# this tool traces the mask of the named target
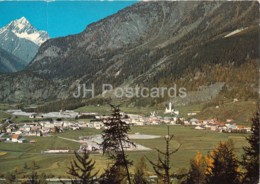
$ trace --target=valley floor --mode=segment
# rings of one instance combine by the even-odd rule
[[[23,175],[31,172],[30,168],[34,165],[37,172],[40,173],[42,172],[56,176],[66,176],[66,170],[69,165],[70,161],[73,157],[73,153],[51,154],[44,154],[43,151],[50,149],[61,149],[78,150],[80,146],[80,143],[65,140],[58,137],[60,136],[72,139],[77,139],[81,136],[100,134],[101,130],[86,128],[84,129],[72,131],[68,131],[58,134],[53,134],[48,137],[29,137],[28,139],[36,141],[33,143],[26,143],[22,144],[16,143],[0,143],[0,161],[1,165],[0,170],[0,174],[4,174],[9,171],[16,171],[18,175],[22,177]],[[224,141],[229,139],[233,139],[235,146],[235,150],[240,157],[242,151],[242,147],[246,145],[247,143],[245,139],[246,134],[230,134],[209,131],[207,130],[199,131],[191,127],[179,126],[170,126],[170,133],[174,134],[175,138],[171,143],[171,149],[177,148],[181,143],[181,146],[178,152],[174,154],[171,160],[174,169],[177,170],[183,168],[188,168],[189,166],[190,159],[194,157],[195,153],[199,151],[205,154],[214,149],[215,145],[221,141]],[[161,136],[160,138],[152,139],[136,139],[135,142],[153,150],[149,151],[128,152],[130,158],[134,160],[135,164],[143,155],[156,162],[157,157],[157,153],[154,149],[155,147],[164,150],[165,148],[163,137],[167,134],[167,129],[166,125],[160,125],[158,126],[135,126],[131,128],[131,134],[136,133]],[[102,173],[108,162],[107,157],[99,153],[95,153],[90,156],[97,162],[96,169]],[[152,167],[149,168],[152,175]],[[35,161],[36,167],[34,164]]]

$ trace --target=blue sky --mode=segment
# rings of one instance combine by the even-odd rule
[[[38,29],[48,31],[51,38],[70,35],[82,32],[88,24],[95,22],[99,20],[115,13],[122,9],[135,3],[137,1],[55,1],[51,2],[41,1],[0,1],[0,28],[4,26],[13,20],[18,19],[22,17],[26,17],[32,25]]]

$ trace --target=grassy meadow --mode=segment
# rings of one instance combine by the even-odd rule
[[[26,143],[22,144],[14,143],[0,143],[0,161],[1,165],[0,170],[0,174],[4,174],[8,171],[17,171],[18,175],[22,176],[27,173],[31,172],[31,164],[32,166],[34,161],[37,165],[36,171],[40,173],[43,172],[57,176],[64,176],[71,159],[73,158],[73,154],[43,154],[42,151],[46,151],[48,149],[68,149],[75,150],[79,149],[80,143],[64,140],[58,137],[59,136],[74,139],[78,139],[79,136],[98,134],[102,131],[86,128],[74,131],[69,131],[47,137],[27,137],[27,140],[35,140],[37,143]],[[234,139],[236,153],[240,157],[242,151],[242,147],[247,144],[245,139],[245,135],[241,134],[227,134],[203,130],[196,130],[191,127],[177,126],[170,126],[170,133],[174,135],[174,139],[171,143],[171,148],[175,149],[181,144],[179,151],[173,155],[171,159],[173,168],[176,170],[183,168],[188,168],[190,159],[194,156],[197,151],[200,151],[205,154],[214,148],[217,143],[230,139]],[[143,156],[147,157],[151,160],[156,161],[158,153],[153,148],[165,149],[165,145],[163,137],[167,132],[167,128],[164,124],[159,126],[148,126],[132,127],[130,134],[131,133],[137,133],[163,136],[161,138],[146,140],[133,140],[134,142],[153,149],[150,151],[128,152],[129,157],[136,162]],[[91,154],[91,156],[96,162],[96,168],[101,173],[108,163],[107,157],[100,154]],[[150,171],[152,174],[152,169],[150,166]],[[28,167],[27,169],[25,166],[25,162]]]

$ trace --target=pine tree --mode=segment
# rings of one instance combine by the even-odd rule
[[[219,143],[215,149],[210,156],[212,160],[212,162],[211,166],[208,166],[207,171],[206,183],[209,184],[239,184],[240,182],[240,174],[238,170],[239,166],[238,161],[234,153],[233,143],[230,139],[229,141]]]
[[[36,174],[38,173],[34,171],[33,170],[31,174],[28,178],[28,180],[23,184],[47,184],[46,178],[47,178],[45,174],[43,173],[40,175]]]
[[[206,174],[207,164],[204,156],[199,152],[197,152],[197,153],[194,158],[194,159],[191,160],[190,165],[190,170],[188,174],[187,182],[185,183],[190,184],[205,184],[206,182]]]
[[[126,154],[125,153],[125,148],[132,146],[135,146],[133,142],[131,142],[129,138],[127,133],[130,131],[130,127],[127,123],[122,120],[122,115],[121,115],[119,107],[111,105],[112,109],[112,113],[111,117],[108,118],[103,121],[105,128],[102,135],[103,141],[101,144],[103,151],[104,155],[106,152],[113,161],[114,159],[114,164],[112,168],[121,168],[122,165],[125,168],[126,174],[127,179],[129,184],[131,184],[130,172],[129,171],[129,166],[132,165],[132,161],[128,159]]]
[[[243,148],[245,153],[244,152],[243,158],[242,165],[245,169],[246,170],[244,178],[244,183],[253,184],[258,183],[259,181],[259,131],[260,113],[260,109],[258,106],[258,110],[254,118],[252,118],[252,122],[251,129],[252,133],[247,139],[249,146]]]
[[[26,162],[24,163],[24,167],[22,168],[27,169],[28,169],[28,166]]]
[[[171,184],[171,178],[176,177],[175,175],[171,173],[171,167],[170,158],[172,154],[176,153],[179,149],[181,145],[179,145],[179,147],[173,151],[170,151],[170,142],[173,138],[173,135],[170,135],[169,132],[169,125],[168,128],[168,134],[165,136],[166,148],[165,152],[162,151],[156,148],[156,150],[158,153],[158,162],[156,163],[148,159],[148,160],[151,164],[159,180],[161,180],[162,183],[167,184]]]
[[[109,165],[108,166],[106,170],[105,168],[105,172],[101,175],[99,180],[99,184],[117,184],[126,183],[125,179],[126,173],[124,167],[120,165],[118,165],[114,163],[115,164]]]
[[[11,173],[9,172],[5,175],[4,179],[6,180],[2,183],[7,184],[14,184],[18,183],[17,180],[15,173]]]
[[[146,158],[142,157],[141,158],[137,164],[136,163],[135,170],[134,179],[133,183],[136,184],[148,184],[147,177],[147,172],[148,168],[146,164],[145,159]]]
[[[82,155],[81,155],[75,151],[74,154],[76,158],[71,161],[70,166],[67,173],[68,174],[72,176],[71,183],[74,184],[94,184],[97,179],[96,176],[97,178],[98,171],[96,172],[94,172],[95,161],[89,158],[89,153],[85,150],[84,150]],[[65,184],[65,182],[61,181],[61,182]]]

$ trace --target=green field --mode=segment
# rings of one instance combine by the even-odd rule
[[[250,126],[251,120],[255,113],[257,108],[257,102],[255,101],[239,101],[237,102],[231,102],[220,105],[219,108],[213,107],[209,107],[203,110],[198,114],[197,118],[203,119],[216,118],[221,121],[226,121],[226,119],[233,119],[235,123],[243,125]]]
[[[197,112],[197,115],[194,117],[202,120],[215,118],[219,120],[224,122],[228,119],[233,119],[235,124],[250,126],[251,119],[256,111],[256,101],[251,100],[247,101],[239,101],[234,103],[229,100],[220,105],[218,109],[214,106],[208,106],[204,103],[196,104],[192,104],[185,106],[179,106],[175,108],[180,112],[180,116],[188,119],[193,117],[186,115],[189,112]],[[128,113],[138,114],[143,115],[150,115],[151,112],[156,111],[160,115],[164,116],[165,107],[161,104],[160,106],[156,107],[127,107],[123,105],[120,107],[121,111]],[[99,106],[95,106],[91,105],[89,106],[85,106],[77,109],[74,111],[81,112],[97,112],[101,114],[109,115],[112,109],[107,105]]]
[[[10,115],[2,111],[0,111],[0,122],[1,122],[6,119],[10,117]]]
[[[158,111],[162,113],[165,110],[161,108],[156,110],[156,108],[152,107],[132,107],[120,106],[121,111],[124,112],[136,114],[145,115],[150,115],[150,112],[154,111]],[[90,105],[88,106],[81,107],[75,110],[77,112],[96,112],[100,114],[110,115],[111,113],[111,107],[109,105],[105,105],[99,106]]]
[[[27,140],[36,140],[37,142],[32,144],[28,143],[23,144],[13,143],[0,143],[0,152],[7,153],[0,156],[0,161],[1,165],[0,170],[0,174],[3,174],[8,171],[14,171],[16,168],[21,176],[32,171],[29,169],[24,169],[24,165],[26,162],[29,168],[33,161],[35,161],[39,167],[36,171],[40,173],[43,172],[57,176],[64,176],[70,161],[74,156],[71,154],[43,154],[40,152],[50,149],[78,149],[80,145],[79,143],[65,140],[58,138],[58,136],[69,138],[76,139],[80,136],[98,134],[101,130],[89,129],[88,128],[75,131],[69,131],[48,137],[28,137]],[[172,149],[176,148],[181,143],[181,147],[179,151],[172,156],[172,165],[175,170],[182,168],[188,168],[190,160],[198,150],[205,154],[214,148],[216,144],[229,138],[234,140],[235,144],[235,150],[240,158],[242,151],[242,147],[246,144],[245,135],[233,134],[228,134],[199,130],[195,130],[191,127],[175,126],[170,126],[170,131],[175,137],[171,144]],[[167,127],[163,125],[159,126],[154,126],[132,127],[131,133],[136,133],[138,132],[144,134],[159,135],[164,136],[167,131]],[[162,138],[147,140],[134,140],[134,142],[141,144],[152,149],[156,148],[163,149],[165,148],[163,137]],[[129,157],[136,162],[142,156],[146,156],[155,162],[158,154],[153,150],[151,151],[128,152]],[[97,162],[96,167],[101,173],[108,163],[108,162],[106,157],[100,154],[92,154],[91,157]],[[152,171],[151,167],[149,171]]]

